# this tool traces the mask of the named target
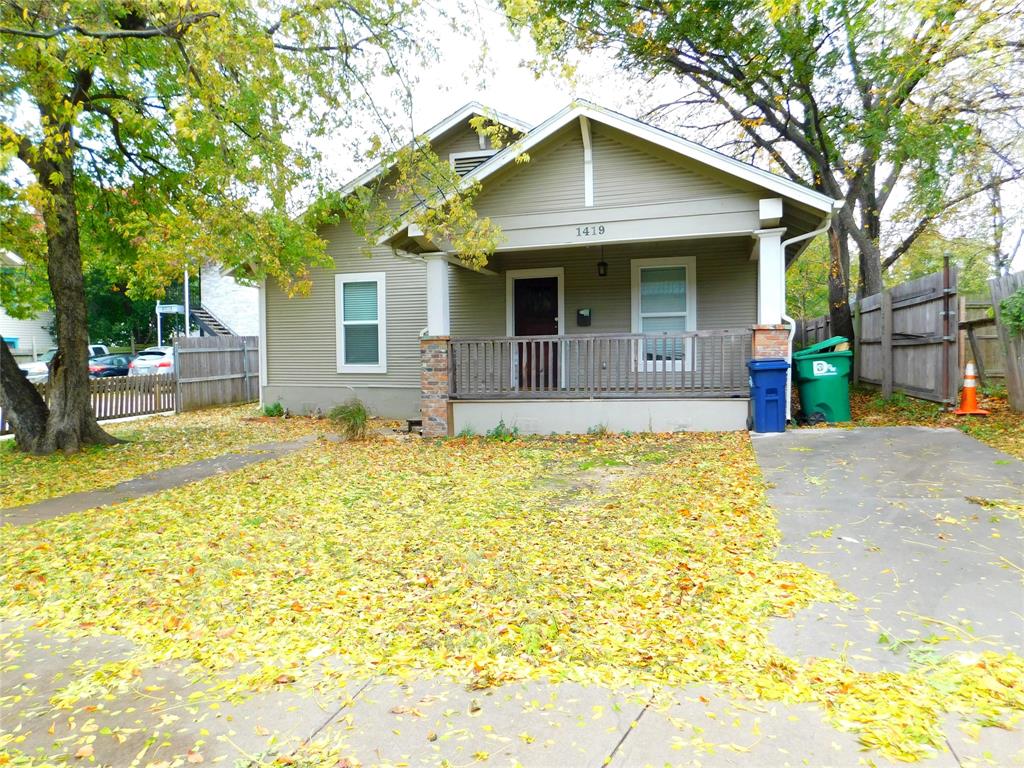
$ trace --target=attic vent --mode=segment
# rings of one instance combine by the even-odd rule
[[[464,176],[468,174],[496,153],[494,149],[465,152],[452,153],[450,156],[450,161],[454,169],[459,176]]]

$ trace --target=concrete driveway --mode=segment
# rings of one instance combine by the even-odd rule
[[[783,538],[780,559],[800,561],[828,574],[859,599],[854,606],[815,605],[790,620],[777,620],[771,636],[777,645],[793,657],[846,657],[854,668],[866,671],[907,669],[919,654],[946,654],[962,650],[1024,653],[1024,537],[1020,514],[992,503],[999,500],[1024,504],[1024,464],[952,429],[880,428],[796,430],[779,435],[754,436],[755,452],[767,479]],[[952,719],[947,730],[952,756],[964,764],[991,751],[995,766],[1024,765],[1024,733],[985,729],[979,745],[964,742]]]

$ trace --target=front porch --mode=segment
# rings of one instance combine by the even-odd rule
[[[581,433],[598,427],[614,431],[697,431],[746,429],[749,413],[748,361],[754,357],[786,357],[789,327],[781,324],[780,272],[783,268],[777,229],[754,236],[734,236],[498,252],[483,272],[470,271],[443,255],[426,255],[428,328],[422,343],[421,416],[426,436],[489,431],[501,422],[524,433]]]

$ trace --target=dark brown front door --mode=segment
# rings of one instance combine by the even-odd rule
[[[513,282],[514,336],[553,336],[558,334],[558,277],[538,277],[534,278],[517,278]],[[558,344],[552,340],[533,340],[517,343],[518,363],[520,389],[545,390],[558,388]]]

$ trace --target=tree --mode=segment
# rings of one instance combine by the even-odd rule
[[[316,180],[317,155],[310,143],[289,135],[292,129],[306,130],[313,138],[330,135],[360,115],[375,76],[398,76],[400,60],[413,49],[419,32],[413,0],[364,0],[355,4],[302,0],[67,0],[14,0],[0,4],[0,215],[20,225],[0,231],[0,248],[18,253],[38,272],[45,271],[56,314],[58,353],[51,362],[49,407],[19,374],[9,350],[0,344],[1,402],[15,428],[17,446],[35,452],[74,451],[84,444],[114,441],[97,424],[89,406],[87,358],[88,326],[83,257],[112,265],[133,265],[124,283],[126,295],[152,295],[188,264],[197,274],[200,262],[212,254],[229,266],[243,265],[254,278],[272,277],[294,292],[303,290],[309,264],[326,261],[314,216],[296,217],[294,191]]]
[[[529,27],[545,60],[561,62],[571,50],[609,49],[626,71],[652,81],[666,76],[684,88],[657,112],[681,114],[678,125],[742,157],[768,163],[773,170],[845,202],[832,223],[829,286],[833,328],[845,334],[852,331],[848,308],[851,246],[859,253],[860,292],[871,294],[882,290],[884,270],[897,262],[918,237],[964,203],[1024,177],[1019,139],[1024,96],[1020,51],[1024,50],[1024,10],[1017,0],[765,0],[698,0],[662,4],[645,0],[504,0],[513,27]],[[992,175],[979,180],[973,170],[983,165]]]

